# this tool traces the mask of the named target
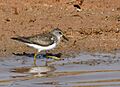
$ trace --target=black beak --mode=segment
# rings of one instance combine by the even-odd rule
[[[63,34],[63,38],[67,41],[69,41],[68,38],[66,38]]]

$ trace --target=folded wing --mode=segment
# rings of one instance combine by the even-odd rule
[[[42,35],[38,35],[27,37],[19,37],[21,36],[17,37],[12,37],[11,39],[19,41],[26,43],[33,44],[35,44],[43,46],[47,46],[53,44],[55,39],[57,38],[53,35],[49,34],[44,34]]]

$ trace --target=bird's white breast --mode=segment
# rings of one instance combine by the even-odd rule
[[[48,46],[41,46],[39,45],[26,43],[26,45],[27,45],[36,49],[38,49],[38,51],[46,50],[50,50],[56,47],[56,43],[53,44]]]

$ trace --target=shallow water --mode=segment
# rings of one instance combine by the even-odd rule
[[[0,87],[120,87],[120,66],[119,68],[120,62],[120,55],[119,53],[111,54],[104,54],[96,53],[92,54],[88,53],[81,53],[81,54],[74,58],[65,58],[64,60],[54,61],[52,59],[48,59],[48,66],[45,66],[45,63],[46,59],[37,59],[37,66],[34,66],[33,63],[33,59],[32,57],[20,56],[13,56],[9,58],[1,58],[0,61]]]

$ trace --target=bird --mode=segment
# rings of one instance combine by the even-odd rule
[[[30,36],[26,37],[23,36],[13,37],[10,39],[16,40],[22,42],[28,46],[33,48],[36,49],[37,49],[37,51],[34,55],[34,65],[36,65],[36,60],[37,54],[41,52],[41,51],[45,51],[53,49],[60,43],[62,36],[65,40],[69,41],[68,38],[64,37],[66,36],[64,35],[62,30],[58,28],[54,28],[54,29],[47,33],[44,33]]]

